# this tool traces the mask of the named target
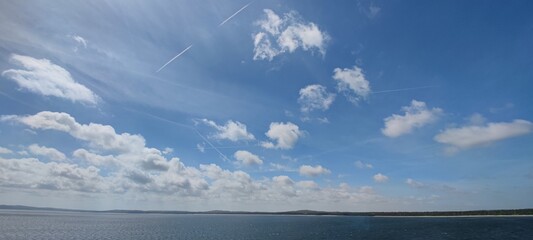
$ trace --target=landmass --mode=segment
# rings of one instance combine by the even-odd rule
[[[303,210],[291,211],[270,212],[252,211],[227,211],[223,210],[203,211],[170,211],[148,210],[102,210],[104,211],[90,210],[67,209],[59,208],[37,207],[18,205],[0,205],[0,209],[6,210],[51,211],[80,212],[105,213],[145,214],[240,214],[263,215],[305,215],[328,216],[382,216],[464,216],[533,216],[533,209],[511,209],[489,210],[454,211],[433,211],[407,212],[403,211],[399,212],[358,212],[324,211]]]

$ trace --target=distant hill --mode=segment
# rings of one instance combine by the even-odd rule
[[[260,212],[238,211],[226,211],[222,210],[202,211],[159,211],[155,210],[151,211],[137,210],[108,210],[102,211],[69,209],[42,207],[35,207],[19,205],[0,205],[0,209],[9,210],[45,211],[85,212],[102,213],[114,213],[137,214],[245,214],[268,215],[329,215],[352,216],[512,216],[529,215],[533,216],[533,209],[518,209],[496,210],[484,210],[462,211],[439,211],[417,212],[333,212],[323,211],[303,210],[274,212]]]

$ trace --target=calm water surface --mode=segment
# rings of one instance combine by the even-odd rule
[[[419,217],[390,217],[300,216],[229,215],[175,215],[153,214],[121,214],[33,211],[0,210],[0,239],[470,239],[475,240],[480,239],[533,239],[533,217],[462,217],[458,218],[434,217],[423,218]]]

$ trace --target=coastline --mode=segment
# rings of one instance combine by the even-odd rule
[[[428,218],[433,217],[437,218],[450,217],[461,217],[465,218],[486,217],[533,217],[533,209],[519,209],[497,210],[484,210],[462,211],[443,211],[421,212],[332,212],[322,211],[304,210],[290,211],[272,212],[232,211],[217,210],[209,211],[171,211],[149,210],[93,210],[67,209],[43,207],[36,207],[17,205],[0,205],[0,210],[9,210],[33,212],[43,211],[52,212],[70,212],[110,214],[166,214],[189,215],[253,215],[276,216],[336,216],[340,217],[344,216],[361,217],[385,217],[389,218],[400,217],[421,217]]]

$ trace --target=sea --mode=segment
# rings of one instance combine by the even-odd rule
[[[337,216],[297,216],[275,215],[232,215],[200,214],[148,214],[41,211],[0,210],[0,239],[52,239],[56,240],[67,239],[111,239],[115,240],[130,239],[256,239],[396,239],[428,239],[432,240],[445,239],[468,239],[472,240],[503,239],[514,239],[533,240],[533,217],[381,217]]]

